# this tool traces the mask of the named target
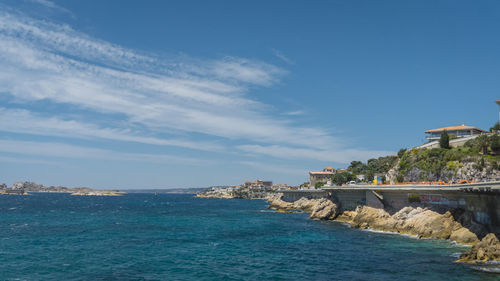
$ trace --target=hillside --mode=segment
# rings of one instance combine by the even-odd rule
[[[478,181],[487,181],[500,180],[500,138],[499,134],[494,134],[490,135],[483,135],[469,141],[462,147],[443,149],[445,148],[400,150],[397,155],[383,157],[368,160],[366,164],[359,161],[353,161],[348,169],[351,173],[358,174],[365,174],[368,180],[372,179],[374,174],[384,174],[387,182],[394,183],[400,182],[433,181],[458,182],[461,180]]]

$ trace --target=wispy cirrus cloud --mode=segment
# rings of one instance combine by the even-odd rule
[[[288,122],[276,120],[259,109],[265,105],[244,96],[248,85],[269,85],[285,72],[277,67],[258,61],[228,57],[215,61],[209,60],[194,66],[178,66],[110,44],[89,38],[67,27],[39,21],[6,12],[0,13],[0,57],[3,68],[0,72],[0,90],[24,101],[48,100],[59,104],[71,104],[104,113],[117,113],[125,115],[127,119],[159,130],[165,128],[229,138],[241,138],[269,142],[289,142],[305,145],[318,145],[317,141],[302,141],[307,137],[318,137],[329,138],[328,133],[318,128],[297,128]],[[164,66],[167,70],[153,71]]]
[[[241,145],[237,147],[244,152],[255,154],[259,154],[271,156],[279,158],[290,159],[311,159],[323,161],[333,161],[343,163],[349,163],[350,161],[359,159],[364,160],[371,158],[393,154],[393,152],[389,151],[364,150],[352,149],[320,149],[302,148],[290,147],[279,145],[272,145],[268,146],[258,145]]]
[[[177,139],[169,139],[143,136],[138,132],[134,132],[130,129],[108,128],[103,128],[93,124],[87,123],[83,123],[73,120],[66,120],[56,117],[44,117],[23,109],[8,109],[0,107],[0,131],[29,134],[52,136],[89,139],[98,138],[112,140],[156,145],[175,146],[199,150],[214,151],[222,151],[223,147],[219,144],[206,142],[193,142],[189,140]]]
[[[73,158],[96,159],[108,160],[129,161],[135,161],[162,164],[182,163],[183,164],[205,164],[210,163],[210,161],[187,157],[178,156],[174,155],[162,154],[132,153],[115,151],[106,149],[96,148],[92,148],[56,142],[45,142],[4,140],[0,139],[0,152],[21,154],[28,155],[35,155],[53,158]]]
[[[197,59],[185,57],[165,58],[161,56],[132,50],[95,38],[74,30],[69,26],[32,18],[11,9],[0,10],[0,95],[10,96],[18,109],[0,107],[0,131],[79,138],[95,138],[158,145],[174,146],[199,150],[256,153],[279,158],[302,157],[313,159],[343,162],[352,156],[366,157],[369,153],[381,154],[377,151],[349,150],[342,139],[334,136],[329,131],[317,126],[298,126],[291,120],[283,120],[284,115],[301,115],[299,111],[284,113],[272,112],[273,107],[250,97],[249,91],[255,87],[269,87],[280,81],[287,71],[279,67],[259,60],[227,56],[216,59]],[[78,109],[71,118],[56,111],[40,113],[40,103],[63,107],[71,106]],[[121,122],[108,123],[90,118],[93,114],[106,115]],[[236,140],[245,145],[221,145],[204,139],[216,139],[230,142]],[[85,153],[76,153],[77,148],[71,146],[71,155],[84,157]],[[116,154],[101,151],[103,155],[116,159]],[[92,155],[98,155],[100,151],[86,151]],[[124,156],[120,155],[125,158],[136,159],[137,155]],[[156,157],[141,154],[140,159]]]
[[[275,49],[272,49],[272,51],[276,57],[277,57],[283,61],[284,62],[288,64],[295,64],[295,62],[286,56],[280,51]]]
[[[306,112],[302,110],[294,110],[296,111],[291,111],[283,113],[285,115],[293,116],[297,116],[306,114]]]

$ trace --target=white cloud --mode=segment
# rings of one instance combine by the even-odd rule
[[[305,111],[301,110],[295,110],[297,111],[293,111],[285,112],[284,115],[294,116],[303,115],[305,114]]]
[[[74,18],[75,17],[73,13],[67,9],[60,6],[51,1],[47,0],[27,0],[30,2],[38,4],[46,7],[50,9],[52,9],[69,14],[70,16]]]
[[[62,164],[54,161],[50,161],[35,159],[26,158],[12,157],[4,156],[0,156],[0,164],[1,162],[18,163],[26,164],[45,165],[60,165]]]
[[[0,108],[0,131],[51,136],[82,138],[88,139],[95,138],[132,142],[156,145],[174,146],[200,150],[213,151],[222,151],[223,147],[218,144],[198,141],[198,142],[180,139],[166,139],[142,136],[138,133],[133,133],[130,129],[102,128],[94,124],[83,123],[73,120],[65,120],[55,117],[43,117],[32,113],[26,110]]]
[[[292,65],[296,63],[293,61],[278,50],[274,49],[272,49],[273,52],[275,56],[282,60],[283,61],[288,64],[292,64]]]
[[[323,161],[329,161],[347,164],[354,160],[366,161],[366,159],[395,154],[393,152],[387,151],[375,151],[351,149],[341,149],[334,147],[327,149],[321,150],[302,148],[289,147],[278,145],[265,146],[259,145],[242,145],[237,147],[248,153],[256,153],[280,158],[291,159],[311,159]]]
[[[345,161],[348,157],[372,153],[379,155],[378,151],[345,150],[343,141],[322,128],[298,126],[291,121],[275,117],[283,114],[269,111],[272,107],[248,97],[247,91],[254,86],[269,86],[279,81],[286,71],[276,66],[260,61],[228,56],[221,59],[198,60],[187,58],[168,60],[155,55],[141,53],[82,34],[67,26],[34,19],[18,13],[0,10],[0,94],[12,96],[19,107],[26,107],[35,112],[40,101],[59,106],[70,106],[81,109],[86,114],[74,112],[79,121],[71,120],[54,111],[51,116],[19,110],[15,111],[3,109],[0,119],[11,124],[0,124],[0,130],[5,131],[60,136],[67,132],[78,138],[100,138],[163,145],[169,145],[206,150],[221,150],[219,145],[197,140],[204,137],[236,140],[249,144],[238,147],[244,151],[255,152],[282,158],[303,157],[321,160],[331,156]],[[86,120],[93,112],[120,119],[113,125],[98,125]],[[167,135],[172,133],[182,133],[186,139],[160,138],[156,134]],[[135,124],[144,129],[140,132],[134,131]],[[116,154],[102,153],[107,156],[116,158]],[[71,148],[72,153],[77,153],[77,149]],[[299,115],[298,111],[287,114]],[[287,145],[301,148],[286,148]],[[144,154],[141,159],[149,158]]]
[[[283,142],[309,146],[323,146],[333,139],[324,131],[317,128],[297,128],[288,122],[278,121],[262,112],[263,104],[242,96],[246,89],[246,84],[267,85],[277,80],[284,71],[274,66],[261,62],[229,57],[219,61],[209,61],[200,66],[169,69],[168,74],[161,72],[151,72],[150,67],[141,67],[147,64],[167,65],[163,62],[158,63],[154,57],[147,57],[111,44],[91,39],[69,28],[16,16],[6,13],[0,13],[0,61],[3,67],[0,71],[0,90],[26,101],[48,100],[62,104],[71,104],[103,113],[117,113],[126,115],[128,120],[152,127],[156,130],[163,128],[205,134],[227,138],[238,138],[268,142]],[[89,63],[90,59],[116,66],[117,64],[122,70]],[[191,70],[196,68],[195,75],[184,72],[184,68]],[[134,64],[134,72],[130,71],[130,62]],[[60,54],[69,54],[70,58]],[[74,60],[76,56],[83,60]],[[310,140],[315,138],[323,141]]]
[[[269,173],[269,172],[282,174],[297,175],[305,176],[306,174],[305,170],[303,169],[297,169],[284,166],[273,165],[268,163],[257,162],[251,161],[241,161],[238,163],[260,170],[265,171]]]
[[[117,160],[122,161],[136,161],[163,164],[179,163],[190,164],[205,164],[209,162],[207,161],[186,157],[174,156],[176,155],[158,154],[130,153],[120,152],[104,149],[86,147],[54,142],[12,141],[14,140],[0,140],[0,152],[28,155],[35,155],[47,157],[65,158]]]

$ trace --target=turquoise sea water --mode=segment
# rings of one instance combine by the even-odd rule
[[[81,197],[62,194],[35,194],[31,196],[0,196],[0,280],[488,280],[497,279],[498,275],[480,271],[469,265],[453,263],[457,254],[466,248],[444,241],[420,240],[402,236],[351,229],[340,223],[309,220],[306,214],[281,214],[266,210],[266,202],[258,200],[197,199],[191,195],[145,194],[131,194],[121,197]]]

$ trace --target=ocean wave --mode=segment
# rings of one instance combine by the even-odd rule
[[[500,266],[498,265],[493,265],[489,266],[473,266],[473,269],[480,271],[491,273],[500,274]]]

